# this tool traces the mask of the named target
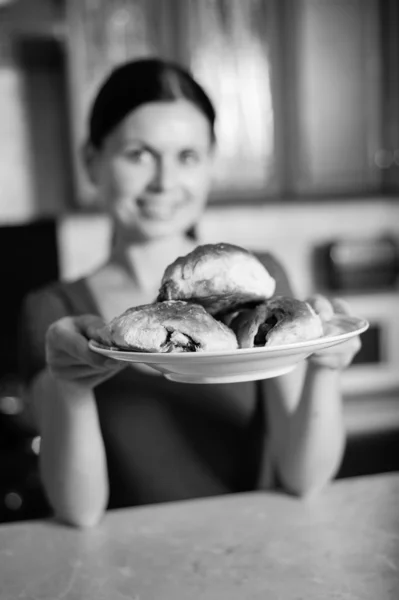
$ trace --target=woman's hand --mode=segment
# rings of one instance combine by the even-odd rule
[[[91,351],[88,346],[88,341],[91,337],[91,331],[105,325],[104,321],[99,317],[91,315],[83,315],[76,317],[65,317],[52,324],[47,331],[46,340],[46,356],[48,367],[55,378],[75,382],[91,389],[114,375],[125,367],[124,363],[104,357]]]
[[[361,348],[361,343],[360,336],[357,336],[344,343],[321,351],[310,356],[308,360],[310,364],[335,370],[340,370],[344,369],[350,365],[354,357]],[[344,314],[352,314],[348,305],[343,299],[335,299],[329,300],[323,296],[319,295],[315,295],[306,300],[321,318],[325,335],[332,335],[340,332],[331,320],[335,315]]]

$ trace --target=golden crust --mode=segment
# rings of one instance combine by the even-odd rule
[[[156,303],[130,308],[121,315],[115,318],[105,327],[97,332],[95,339],[102,344],[132,351],[151,352],[186,352],[225,351],[237,349],[238,345],[235,335],[227,326],[213,318],[202,306],[182,301],[168,301],[160,303]]]
[[[262,301],[271,297],[275,289],[275,281],[262,264],[252,253],[240,247],[225,243],[201,245],[185,256],[180,257],[167,267],[163,276],[158,296],[158,301],[173,300],[188,300],[203,305],[210,314],[214,315],[250,303]]]
[[[323,335],[323,326],[320,318],[308,303],[297,299],[282,296],[278,296],[251,309],[246,309],[228,317],[224,320],[236,334],[238,342],[240,348],[248,348],[256,346],[277,346],[316,339]]]

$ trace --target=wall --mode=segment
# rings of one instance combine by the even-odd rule
[[[392,233],[399,239],[399,203],[376,198],[365,201],[325,202],[319,204],[277,205],[254,208],[213,208],[208,211],[200,227],[201,238],[205,242],[213,242],[226,241],[254,249],[271,250],[277,255],[289,271],[295,289],[299,297],[305,296],[315,288],[312,273],[312,251],[314,246],[334,237],[345,236],[376,236],[385,232]],[[110,231],[109,223],[105,216],[70,215],[59,221],[59,242],[62,277],[68,279],[79,277],[102,262],[106,257]]]
[[[2,222],[17,221],[31,217],[36,209],[32,200],[32,193],[33,183],[31,159],[28,141],[28,134],[26,126],[26,109],[21,99],[23,84],[20,73],[10,66],[2,65],[0,69],[0,198],[0,217]]]
[[[391,232],[399,239],[399,204],[376,198],[365,201],[349,201],[310,203],[294,205],[266,206],[247,212],[245,208],[233,210],[227,220],[222,210],[209,215],[204,224],[204,239],[209,240],[218,240],[223,235],[227,241],[232,241],[253,249],[271,249],[282,261],[288,270],[295,289],[300,297],[313,291],[312,256],[314,246],[336,237],[351,236],[357,237],[366,236],[377,236],[384,232]]]
[[[27,40],[11,41],[0,29],[0,223],[19,223],[36,217],[58,214],[69,205],[72,192],[72,181],[68,143],[69,130],[66,89],[62,70],[64,58],[59,44],[52,40]]]

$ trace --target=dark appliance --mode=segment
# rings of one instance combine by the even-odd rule
[[[336,291],[353,291],[391,289],[397,286],[399,282],[399,243],[390,234],[378,237],[365,237],[336,239],[320,246],[315,251],[315,274],[317,282],[317,286]]]
[[[0,338],[0,522],[12,521],[45,516],[50,511],[45,499],[38,475],[38,456],[40,439],[32,427],[28,412],[22,400],[21,385],[18,375],[18,320],[23,298],[28,292],[59,278],[59,265],[56,222],[52,219],[43,219],[31,223],[6,225],[0,227],[0,278],[1,284],[0,307],[2,318],[2,330]]]

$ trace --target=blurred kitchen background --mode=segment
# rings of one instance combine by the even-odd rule
[[[356,362],[344,375],[345,417],[350,439],[338,478],[399,469],[399,0],[0,0],[0,274],[2,323],[0,345],[0,522],[39,517],[49,514],[36,471],[40,440],[22,403],[16,368],[16,322],[21,299],[26,292],[57,277],[71,279],[84,274],[103,260],[110,225],[98,204],[81,168],[79,150],[85,135],[85,114],[98,83],[114,64],[134,56],[157,55],[172,58],[190,67],[209,92],[218,109],[219,177],[200,231],[204,241],[228,241],[256,250],[272,249],[289,271],[298,298],[316,292],[348,298],[354,311],[371,322]]]

